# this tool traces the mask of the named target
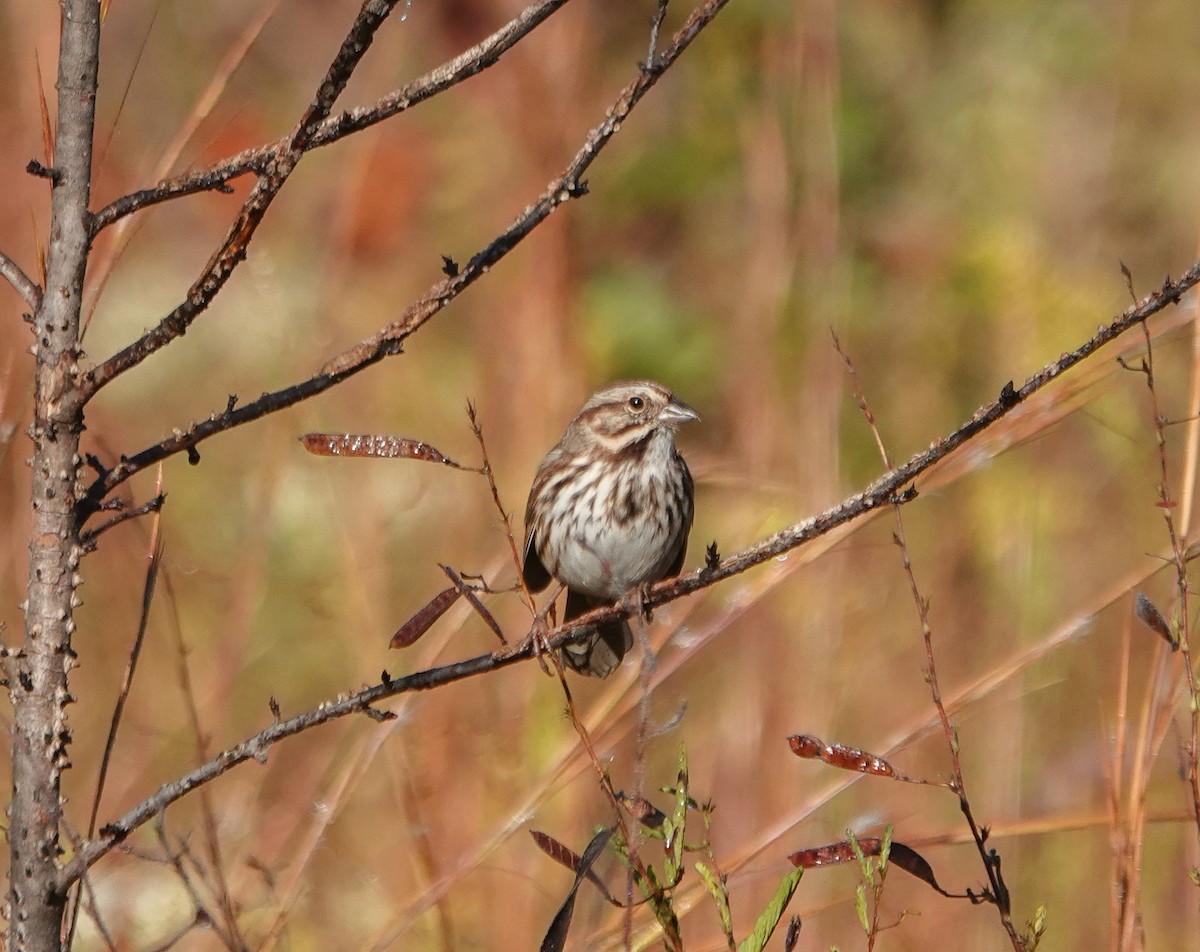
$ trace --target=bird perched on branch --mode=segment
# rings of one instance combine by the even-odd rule
[[[553,577],[568,588],[564,620],[569,621],[596,606],[613,602],[681,570],[693,517],[693,482],[686,463],[675,445],[675,430],[681,423],[699,419],[698,414],[661,385],[647,380],[614,383],[596,392],[580,409],[563,436],[538,467],[527,504],[523,576],[530,591],[542,592]],[[582,642],[564,646],[560,656],[566,665],[585,674],[604,678],[617,668],[634,641],[627,621],[619,620],[599,626]]]

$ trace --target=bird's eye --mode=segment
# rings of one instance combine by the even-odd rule
[[[635,411],[643,408],[644,404],[644,400],[639,396],[631,396],[628,401],[628,406]]]

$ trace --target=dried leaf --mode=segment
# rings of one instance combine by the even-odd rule
[[[1179,649],[1179,644],[1172,631],[1169,623],[1152,601],[1143,592],[1137,592],[1135,596],[1134,611],[1138,620],[1165,639],[1174,652]]]
[[[552,859],[573,872],[579,871],[580,856],[556,839],[548,834],[532,829],[531,834],[537,846]]]
[[[889,862],[924,882],[936,891],[946,896],[951,896],[938,883],[934,875],[931,865],[919,854],[914,850],[901,843],[892,842],[889,856]]]
[[[410,646],[422,637],[435,622],[458,600],[461,592],[458,588],[452,587],[442,591],[401,626],[394,634],[389,644],[389,648],[401,648]]]
[[[793,952],[797,945],[802,925],[802,919],[798,916],[793,916],[790,920],[785,937],[784,948],[785,952]]]
[[[360,458],[388,458],[411,459],[443,464],[458,469],[468,469],[443,454],[430,444],[417,440],[388,435],[364,434],[338,434],[314,432],[303,435],[300,439],[306,450],[315,455]]]
[[[667,819],[666,814],[657,808],[652,803],[641,796],[626,794],[622,791],[617,791],[615,795],[618,801],[624,804],[630,815],[640,823],[648,828],[657,830],[662,828]]]
[[[789,855],[789,861],[801,869],[816,868],[850,862],[857,862],[859,855],[880,856],[884,841],[878,837],[862,837],[853,842],[843,841],[825,846],[801,850]],[[888,862],[921,880],[942,895],[951,898],[968,898],[967,894],[955,894],[946,891],[938,884],[930,864],[917,852],[904,844],[892,841],[889,847]]]
[[[833,844],[799,851],[789,855],[789,862],[800,868],[817,868],[849,862],[857,862],[853,844],[849,841],[843,841]],[[883,842],[878,838],[868,838],[857,839],[858,848],[866,855],[875,855]]]
[[[579,872],[583,860],[568,847],[549,835],[535,830],[530,833],[540,849],[557,862],[573,872]],[[584,872],[585,877],[597,888],[608,902],[618,907],[622,907],[622,903],[614,898],[600,879],[589,869]]]
[[[595,880],[590,874],[590,868],[601,853],[614,832],[614,828],[606,828],[596,834],[578,861],[574,883],[560,908],[556,914],[540,946],[541,952],[560,952],[564,949],[573,914],[574,902],[580,885],[585,877]],[[535,841],[539,837],[535,833]]]
[[[827,744],[817,737],[810,735],[794,735],[788,738],[792,751],[798,756],[805,758],[815,758],[840,769],[849,770],[880,776],[892,777],[896,779],[908,779],[895,770],[887,761],[872,754],[850,746],[838,744]]]
[[[468,600],[472,607],[481,617],[496,635],[502,644],[507,645],[507,640],[495,619],[478,597],[455,571],[448,566],[439,563],[439,566],[456,587],[460,594]]]

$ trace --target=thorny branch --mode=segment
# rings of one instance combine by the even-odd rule
[[[654,608],[752,568],[876,509],[916,498],[911,484],[921,474],[1011,412],[1066,371],[1092,355],[1126,331],[1179,300],[1186,291],[1200,282],[1199,262],[1176,282],[1166,281],[1162,289],[1147,296],[1076,349],[1065,353],[1017,387],[1006,383],[997,400],[979,409],[972,419],[840,504],[783,530],[729,558],[651,587],[643,604]],[[83,845],[61,871],[57,887],[64,892],[93,864],[136,829],[186,794],[246,760],[263,758],[272,745],[285,738],[347,715],[369,711],[374,705],[403,693],[432,689],[535,657],[533,638],[526,638],[520,645],[394,679],[384,676],[379,684],[323,704],[293,718],[275,723],[247,740],[229,748],[180,779],[162,786],[155,794],[104,827],[97,838]],[[616,605],[598,608],[559,626],[546,637],[549,647],[558,648],[582,637],[591,626],[630,615],[629,609]]]
[[[386,357],[401,353],[404,341],[518,245],[559,206],[586,193],[588,184],[581,178],[639,102],[729,0],[707,0],[694,10],[667,47],[623,89],[600,124],[591,130],[571,162],[534,203],[521,212],[508,228],[469,260],[456,274],[437,283],[405,310],[398,320],[328,361],[317,374],[294,385],[264,395],[240,408],[232,397],[225,410],[131,456],[99,475],[81,499],[78,514],[81,522],[96,512],[107,494],[141,470],[180,452],[190,451],[203,440],[315,396]],[[107,380],[105,366],[121,358],[121,353],[92,372]]]
[[[100,0],[62,0],[57,82],[57,124],[53,138],[49,198],[52,225],[44,262],[45,294],[29,318],[35,333],[32,349],[32,419],[26,432],[32,444],[29,490],[28,562],[23,645],[5,665],[13,716],[6,732],[11,742],[11,798],[5,831],[10,853],[7,899],[7,949],[60,951],[64,900],[52,889],[58,875],[64,825],[62,773],[68,766],[71,735],[65,708],[71,699],[67,679],[72,666],[80,552],[75,512],[80,433],[84,429],[83,408],[73,385],[79,346],[80,307],[90,244],[88,230],[100,40]]]

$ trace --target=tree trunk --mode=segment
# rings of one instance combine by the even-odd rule
[[[60,773],[66,765],[69,739],[64,708],[70,699],[66,677],[72,664],[71,638],[81,552],[75,507],[83,408],[76,382],[82,289],[90,244],[89,200],[99,43],[99,0],[63,0],[58,79],[58,114],[53,165],[48,174],[52,189],[52,215],[44,296],[34,317],[35,397],[32,468],[30,566],[23,650],[5,659],[13,714],[9,951],[46,952],[61,949],[65,897],[59,886]]]

